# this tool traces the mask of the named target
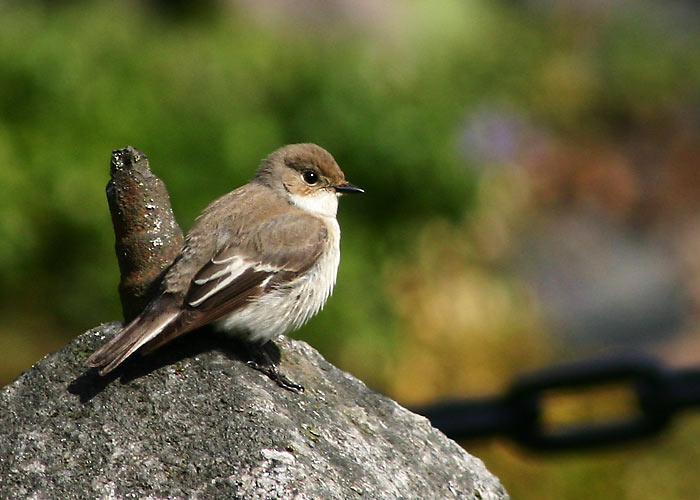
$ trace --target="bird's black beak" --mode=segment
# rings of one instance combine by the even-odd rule
[[[364,193],[364,189],[361,188],[353,184],[349,183],[345,183],[343,184],[334,186],[335,192],[344,193]]]

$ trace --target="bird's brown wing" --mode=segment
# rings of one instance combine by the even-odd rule
[[[298,212],[272,218],[266,221],[253,233],[246,235],[220,251],[201,268],[193,279],[185,297],[178,328],[167,330],[150,341],[144,350],[148,352],[182,334],[225,317],[271,289],[291,281],[311,267],[317,260],[327,246],[328,232],[326,226],[319,218]]]

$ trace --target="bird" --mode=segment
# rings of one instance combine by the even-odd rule
[[[363,189],[347,181],[343,172],[331,154],[317,144],[301,143],[283,146],[270,154],[262,161],[250,182],[220,197],[207,206],[188,232],[184,245],[164,274],[156,296],[137,317],[123,327],[119,333],[91,355],[86,362],[89,367],[99,367],[100,376],[108,374],[136,352],[148,353],[184,334],[210,324],[216,329],[259,349],[265,363],[250,361],[251,366],[264,372],[281,386],[291,390],[303,391],[303,387],[282,375],[263,346],[275,338],[298,329],[323,308],[335,285],[340,259],[340,228],[336,217],[339,199],[343,194],[364,193]]]

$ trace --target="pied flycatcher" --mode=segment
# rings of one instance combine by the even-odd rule
[[[101,367],[100,375],[112,371],[137,350],[148,352],[187,332],[211,323],[217,328],[252,344],[261,346],[278,336],[299,328],[323,307],[335,284],[340,257],[340,230],[336,217],[339,196],[344,193],[363,193],[362,189],[346,181],[343,172],[330,154],[316,144],[293,144],[281,148],[264,158],[251,182],[213,201],[197,219],[187,236],[184,246],[164,275],[159,293],[138,317],[125,326],[120,333],[91,355],[87,362],[89,366]],[[304,390],[278,373],[277,368],[263,349],[268,368],[252,363],[283,386],[295,390]]]

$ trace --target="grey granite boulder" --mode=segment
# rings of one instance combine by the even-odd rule
[[[330,365],[306,343],[287,339],[277,340],[282,354],[281,371],[307,388],[301,395],[280,388],[267,377],[248,367],[226,339],[205,330],[187,335],[147,357],[132,360],[105,378],[83,368],[87,355],[120,329],[114,322],[88,331],[59,352],[49,355],[0,392],[0,499],[186,499],[508,499],[497,479],[476,459],[429,425],[428,421],[367,388],[362,382]]]

